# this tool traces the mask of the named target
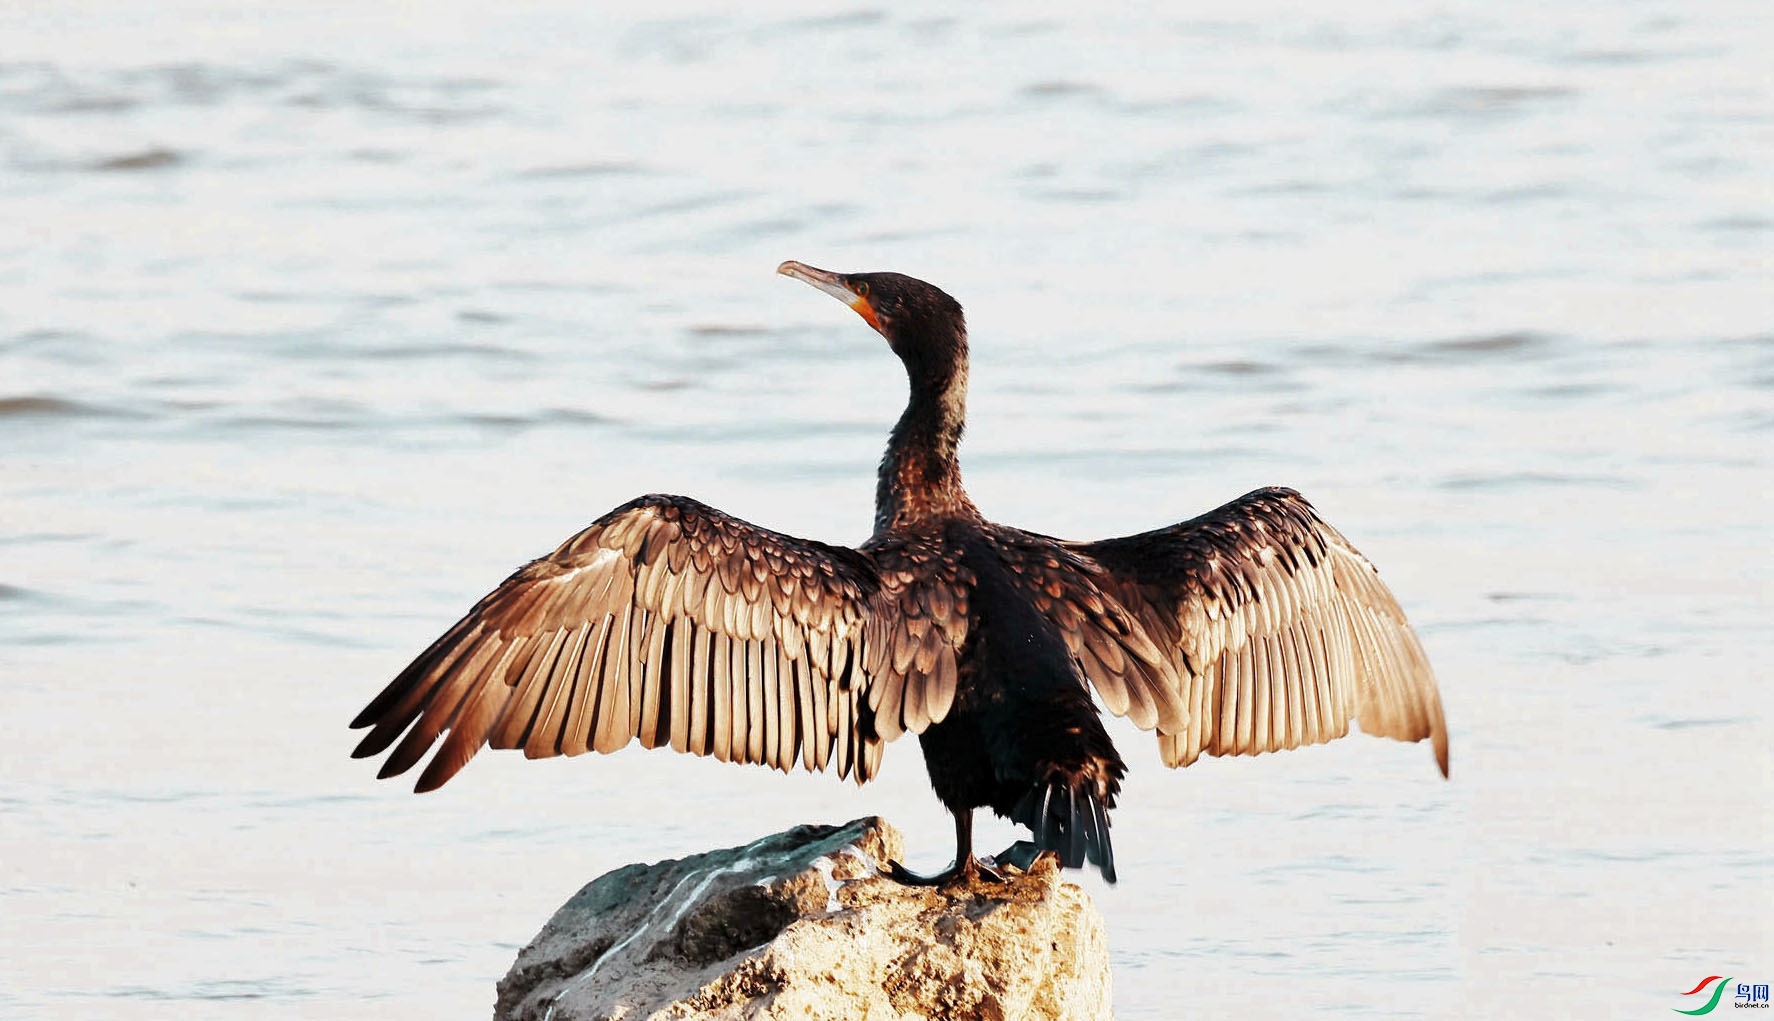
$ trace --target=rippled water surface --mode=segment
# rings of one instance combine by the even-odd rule
[[[19,1017],[480,1018],[513,952],[580,883],[614,866],[741,842],[790,823],[883,813],[906,830],[919,867],[944,863],[951,836],[912,745],[894,746],[870,788],[653,753],[539,762],[486,754],[442,792],[419,799],[350,759],[345,722],[386,679],[507,571],[634,493],[687,492],[757,522],[836,542],[865,537],[879,445],[904,396],[899,364],[853,315],[771,270],[781,260],[924,275],[968,305],[975,356],[966,478],[994,518],[1075,538],[1119,534],[1183,518],[1264,483],[1297,486],[1377,562],[1417,622],[1439,674],[1452,731],[1454,782],[1440,782],[1425,748],[1366,740],[1166,772],[1146,735],[1115,730],[1133,769],[1116,825],[1123,883],[1086,882],[1110,922],[1120,1018],[1663,1016],[1702,975],[1774,976],[1774,774],[1766,659],[1774,644],[1774,108],[1763,3],[1684,5],[1200,4],[1089,18],[1078,5],[709,8],[586,4],[464,7],[23,3],[0,14],[0,1016]]]

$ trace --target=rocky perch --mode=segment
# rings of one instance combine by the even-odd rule
[[[864,818],[842,826],[800,826],[738,847],[655,864],[628,865],[590,882],[555,913],[499,983],[495,1021],[658,1021],[800,1019],[1109,1019],[1111,988],[1103,920],[1082,890],[1061,878],[1057,864],[1042,859],[1026,874],[1010,869],[1011,881],[942,890],[904,886],[879,874],[877,864],[901,855],[901,835],[879,818]]]

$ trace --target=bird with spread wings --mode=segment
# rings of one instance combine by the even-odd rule
[[[742,521],[684,496],[648,495],[626,503],[511,575],[405,668],[351,723],[368,730],[353,755],[388,755],[379,776],[403,774],[432,753],[416,784],[419,792],[441,787],[483,747],[522,749],[529,758],[616,751],[634,741],[725,761],[835,771],[862,784],[877,774],[884,745],[905,733],[918,734],[934,790],[956,819],[955,866],[936,878],[893,869],[906,882],[938,882],[992,872],[972,854],[971,813],[982,806],[1030,827],[1033,849],[1116,878],[1108,820],[1126,768],[1102,725],[1097,705],[1156,734],[1164,763],[1180,768],[1205,755],[1248,755],[1325,742],[1359,729],[1404,741],[1430,740],[1442,775],[1448,774],[1448,742],[1439,694],[1421,644],[1374,567],[1295,491],[1262,488],[1184,523],[1096,543],[1060,540],[987,521],[963,490],[956,454],[963,426],[969,352],[960,304],[932,285],[895,273],[837,274],[789,261],[779,269],[841,299],[882,335],[907,368],[911,396],[880,464],[874,534],[855,549],[790,536]]]

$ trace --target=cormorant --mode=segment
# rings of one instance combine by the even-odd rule
[[[884,745],[907,732],[918,734],[934,791],[956,820],[955,866],[925,881],[894,866],[902,880],[935,882],[981,874],[971,846],[971,813],[982,806],[1031,828],[1034,846],[1077,868],[1089,861],[1115,881],[1108,817],[1126,769],[1091,700],[1157,734],[1164,763],[1179,768],[1208,755],[1252,754],[1333,740],[1350,728],[1411,742],[1430,737],[1441,774],[1448,775],[1447,739],[1438,691],[1419,641],[1372,565],[1292,489],[1262,488],[1194,519],[1137,535],[1091,542],[1065,541],[987,521],[965,493],[957,461],[969,369],[963,308],[939,288],[896,272],[837,274],[790,261],[778,269],[844,301],[886,339],[908,373],[911,394],[880,464],[873,535],[855,550],[790,536],[745,522],[684,496],[646,495],[617,508],[506,579],[398,675],[350,724],[371,729],[352,754],[365,758],[395,747],[378,776],[402,774],[444,738],[415,786],[422,793],[444,784],[483,746],[523,749],[529,758],[615,751],[632,741],[729,761],[836,771],[861,783],[876,775]]]

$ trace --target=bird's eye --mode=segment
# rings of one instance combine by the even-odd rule
[[[852,284],[853,291],[860,297],[867,297],[869,293],[869,284],[865,281],[857,281]]]

